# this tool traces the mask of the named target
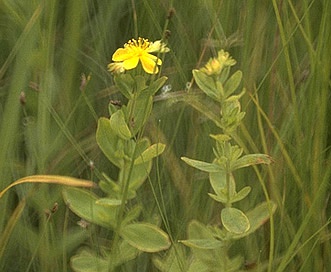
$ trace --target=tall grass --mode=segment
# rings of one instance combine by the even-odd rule
[[[186,86],[192,79],[191,70],[200,66],[221,48],[230,52],[238,62],[237,68],[243,70],[246,93],[243,105],[246,117],[238,133],[247,152],[263,152],[271,155],[275,162],[270,167],[259,172],[278,208],[274,218],[274,235],[270,237],[270,225],[266,224],[264,228],[241,242],[233,250],[244,255],[248,262],[257,263],[272,257],[271,271],[331,271],[330,220],[330,97],[331,43],[330,0],[280,1],[217,1],[213,0],[195,1],[114,0],[110,1],[35,1],[1,0],[0,7],[0,189],[21,177],[33,174],[53,174],[70,175],[98,181],[101,171],[115,177],[115,170],[102,155],[95,142],[96,118],[107,115],[108,100],[118,98],[106,66],[115,50],[131,38],[139,35],[153,40],[161,38],[166,24],[171,33],[168,42],[171,52],[166,57],[162,69],[172,89],[170,93],[157,95],[152,119],[146,131],[150,138],[167,144],[167,153],[157,161],[158,166],[139,197],[148,208],[143,216],[153,218],[158,212],[150,187],[161,183],[161,190],[157,191],[157,199],[164,201],[164,213],[169,223],[173,239],[185,239],[187,223],[193,218],[209,224],[219,223],[218,208],[206,195],[210,190],[207,178],[178,160],[181,155],[208,161],[212,158],[211,140],[205,136],[216,131],[215,127],[188,104],[176,101],[176,96],[187,96]],[[70,271],[69,260],[81,245],[87,245],[99,251],[105,241],[100,238],[109,235],[92,226],[84,230],[75,223],[80,220],[68,211],[61,198],[61,188],[50,185],[19,185],[0,199],[0,271]],[[236,180],[251,184],[253,190],[244,207],[250,208],[265,199],[261,185],[254,171],[245,170],[240,172]],[[127,264],[121,271],[153,271],[149,256],[144,255]],[[85,90],[81,88],[81,77],[83,73],[92,77]],[[49,218],[44,210],[51,210],[56,201],[60,209]],[[174,11],[173,17],[167,19],[171,7]]]

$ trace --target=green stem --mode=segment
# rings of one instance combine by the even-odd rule
[[[111,249],[111,253],[109,257],[109,262],[108,266],[110,272],[115,268],[112,263],[116,257],[119,245],[120,239],[120,232],[125,210],[126,203],[128,196],[129,186],[132,173],[134,164],[134,155],[136,152],[137,145],[135,145],[132,155],[131,160],[125,160],[123,167],[120,171],[124,171],[128,170],[127,176],[126,174],[120,175],[121,180],[117,181],[122,185],[121,191],[122,195],[121,204],[117,216],[117,222],[115,230],[114,238]],[[132,118],[133,113],[136,99],[137,95],[137,85],[134,91],[133,101],[133,105],[129,113],[128,124]],[[138,133],[138,138],[136,139],[136,143],[140,137],[140,133]],[[131,129],[130,124],[127,126]],[[126,167],[129,166],[129,168]]]
[[[227,158],[226,169],[226,178],[227,194],[227,200],[226,207],[231,207],[230,198],[230,184],[231,172],[230,167],[229,158]]]
[[[125,206],[128,195],[130,181],[134,163],[133,157],[130,162],[128,174],[127,176],[123,176],[123,185],[124,183],[122,194],[121,204],[118,212],[117,219],[117,224],[116,226],[114,239],[112,244],[111,253],[109,257],[109,263],[108,267],[110,272],[113,271],[114,268],[112,264],[118,253],[118,249],[120,240],[120,232],[123,219],[124,218]],[[123,169],[123,171],[125,171],[127,163],[125,163]],[[121,179],[119,182],[122,183]]]

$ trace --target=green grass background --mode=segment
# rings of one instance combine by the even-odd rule
[[[145,132],[155,142],[159,140],[167,144],[167,152],[157,160],[158,172],[154,171],[151,180],[155,187],[159,181],[162,189],[156,197],[164,197],[166,215],[174,239],[186,239],[186,225],[193,218],[212,225],[219,222],[219,208],[206,194],[211,191],[207,177],[180,161],[180,155],[207,161],[212,159],[212,142],[207,134],[218,132],[214,125],[185,103],[174,101],[173,96],[185,96],[186,84],[192,80],[191,70],[201,66],[220,49],[226,49],[238,62],[234,69],[242,69],[247,93],[241,102],[246,115],[239,133],[247,153],[268,153],[275,159],[270,167],[259,167],[260,181],[253,170],[244,170],[237,173],[236,178],[240,186],[247,184],[253,187],[252,193],[241,205],[247,209],[266,199],[260,182],[265,184],[271,197],[278,205],[271,237],[269,224],[234,246],[232,251],[243,254],[248,262],[262,262],[272,257],[271,271],[331,271],[330,222],[330,178],[331,172],[330,135],[331,2],[327,0],[280,1],[226,0],[116,0],[46,1],[0,0],[0,190],[23,176],[37,174],[52,174],[69,175],[98,181],[101,171],[115,177],[116,169],[109,164],[96,145],[95,136],[97,118],[106,115],[109,99],[118,99],[112,76],[105,70],[114,51],[133,37],[140,36],[154,40],[162,38],[165,27],[171,33],[168,42],[171,52],[166,55],[161,73],[167,76],[171,94],[157,96],[151,121]],[[83,244],[100,251],[106,242],[99,237],[108,237],[106,232],[92,225],[87,231],[76,225],[77,219],[62,202],[60,185],[19,185],[0,199],[0,271],[70,271],[69,259]],[[146,206],[144,217],[152,220],[158,210],[148,181],[138,197]],[[148,254],[141,256],[118,271],[154,271]],[[60,209],[47,221],[45,210],[52,208],[57,201]],[[81,76],[91,74],[91,79],[86,89],[81,91]],[[170,8],[175,12],[168,20]]]

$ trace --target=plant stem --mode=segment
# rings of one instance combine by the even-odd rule
[[[226,178],[227,194],[227,200],[226,207],[231,207],[230,198],[230,180],[231,174],[230,167],[229,158],[227,159],[226,168]]]
[[[120,239],[120,232],[123,219],[124,215],[125,207],[128,195],[130,181],[133,169],[134,163],[134,157],[137,149],[137,145],[135,143],[134,149],[132,153],[131,160],[124,160],[123,168],[119,171],[126,171],[128,168],[128,172],[123,174],[124,175],[119,175],[121,180],[118,181],[122,188],[121,189],[122,196],[121,203],[117,216],[117,224],[115,230],[115,234],[111,249],[111,253],[109,257],[109,261],[108,268],[109,266],[109,271],[113,271],[113,266],[111,262],[116,258],[116,254],[118,254],[118,250]],[[130,111],[128,121],[128,126],[132,133],[130,123],[130,119],[131,121],[133,115],[135,103],[137,95],[137,85],[134,93],[133,102],[133,106]],[[138,138],[134,140],[138,141],[140,137],[138,132]],[[131,141],[131,138],[126,142]]]

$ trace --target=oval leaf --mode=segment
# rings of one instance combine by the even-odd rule
[[[151,170],[152,166],[152,161],[147,161],[149,162],[142,163],[135,165],[132,166],[134,167],[130,170],[129,169],[130,166],[126,166],[121,172],[121,174],[129,173],[129,171],[131,171],[130,179],[129,184],[129,189],[132,190],[136,191],[145,181],[147,178]]]
[[[232,199],[236,194],[236,184],[233,176],[231,172],[229,175],[229,186],[227,186],[226,179],[226,173],[223,171],[220,172],[214,173],[210,173],[209,176],[210,182],[212,187],[217,195],[218,196],[220,196],[219,200],[216,199],[212,196],[210,197],[214,198],[217,201],[219,201],[225,197],[227,200],[229,194],[229,198]],[[228,191],[229,188],[229,193]]]
[[[109,270],[108,266],[109,262],[108,260],[95,255],[93,253],[86,250],[82,250],[81,252],[71,258],[71,265],[75,272],[90,272],[95,271],[104,272],[108,272]]]
[[[127,140],[131,138],[132,136],[129,128],[125,120],[124,114],[122,110],[118,110],[118,111],[111,115],[110,120],[110,125],[113,131],[121,138],[125,140]]]
[[[96,201],[96,204],[104,206],[120,206],[122,202],[121,200],[117,199],[103,198],[101,198]]]
[[[260,204],[253,209],[248,212],[247,211],[247,216],[248,216],[252,225],[252,229],[256,229],[261,226],[270,218],[270,214],[273,214],[276,210],[277,206],[273,201],[269,201],[269,204],[268,202],[264,202]]]
[[[150,116],[152,110],[153,102],[153,97],[142,91],[142,92],[137,94],[134,99],[129,100],[127,107],[129,112],[131,113],[132,119],[129,121],[132,122],[131,131],[132,129],[132,134],[135,135],[144,125]]]
[[[75,188],[70,188],[63,190],[63,197],[66,204],[75,214],[89,222],[91,222],[104,227],[108,228],[112,228],[116,225],[116,221],[117,207],[114,207],[97,205],[96,202],[99,198],[94,194],[86,190]]]
[[[187,240],[180,240],[178,241],[189,247],[203,249],[216,249],[221,247],[225,245],[224,244],[222,241],[214,239],[191,239]]]
[[[241,81],[242,77],[242,72],[240,71],[236,71],[226,82],[224,86],[224,90],[225,96],[226,97],[230,96],[231,94],[235,92],[235,91],[238,87]]]
[[[229,135],[225,134],[219,134],[213,135],[215,134],[210,134],[209,136],[214,139],[218,142],[223,143],[221,142],[226,142],[231,140],[231,137]]]
[[[171,244],[168,235],[158,227],[154,225],[146,223],[137,223],[133,224],[127,225],[122,228],[120,232],[121,237],[125,240],[132,246],[142,251],[147,252],[157,252],[169,248]]]
[[[210,173],[215,172],[219,172],[223,170],[219,165],[211,163],[209,163],[201,161],[190,159],[186,157],[181,157],[181,159],[189,165],[202,171],[208,172]]]
[[[270,164],[272,161],[271,157],[269,155],[263,154],[250,154],[242,157],[237,160],[231,165],[231,169],[232,171],[240,168],[247,167],[252,165],[261,164]]]
[[[222,189],[226,188],[226,173],[225,171],[222,171],[218,172],[213,172],[209,174],[209,177],[210,183],[212,187],[215,192],[220,192]]]
[[[189,223],[188,228],[188,236],[190,240],[193,239],[214,239],[214,237],[213,233],[208,227],[201,223],[195,220],[193,220]]]
[[[233,239],[239,239],[248,235],[254,232],[269,220],[271,214],[273,214],[276,210],[277,206],[274,202],[270,201],[269,202],[263,202],[251,210],[246,213],[247,217],[249,218],[250,224],[250,228],[248,232],[246,233],[232,236]]]
[[[115,77],[114,78],[115,83],[119,89],[122,94],[128,99],[131,99],[133,95],[134,85],[135,87],[135,82],[131,75],[127,74],[122,74]]]
[[[230,203],[238,202],[239,201],[245,198],[250,192],[251,191],[251,187],[250,186],[246,186],[237,193],[236,192],[235,196],[231,197]]]
[[[217,195],[209,193],[207,194],[216,201],[219,202],[223,203],[227,203],[228,199],[227,200],[227,195],[225,194],[218,193]]]
[[[167,79],[168,78],[164,76],[158,79],[153,82],[152,83],[148,88],[143,91],[148,93],[148,95],[152,96],[163,86]]]
[[[144,137],[136,141],[136,144],[134,148],[134,159],[137,159],[138,156],[151,146],[150,140],[148,138]]]
[[[102,117],[98,119],[98,125],[96,135],[96,140],[99,147],[110,162],[114,164],[115,166],[120,167],[123,165],[123,159],[122,159],[118,157],[119,149],[118,151],[119,141],[122,141],[116,134],[112,129],[110,124],[109,119]]]
[[[160,143],[156,144],[154,144],[150,146],[144,151],[138,157],[134,162],[135,165],[142,163],[147,162],[158,156],[163,153],[164,150],[166,146],[167,145]]]
[[[71,258],[71,265],[75,272],[92,272],[99,271],[103,272],[113,271],[115,267],[135,258],[139,253],[137,249],[131,246],[125,241],[121,241],[117,249],[116,254],[112,255],[112,259],[109,263],[109,256],[102,257],[99,252],[98,254],[92,251],[85,249],[82,250],[77,254]]]
[[[200,89],[208,96],[217,101],[220,101],[220,93],[217,88],[217,87],[212,77],[207,76],[206,74],[198,70],[193,70],[193,75],[196,82]]]
[[[236,234],[240,234],[244,233],[248,231],[250,227],[250,223],[247,217],[243,212],[238,209],[230,207],[226,207],[228,208],[224,208],[221,212],[221,217],[222,223],[225,229],[232,233]]]

